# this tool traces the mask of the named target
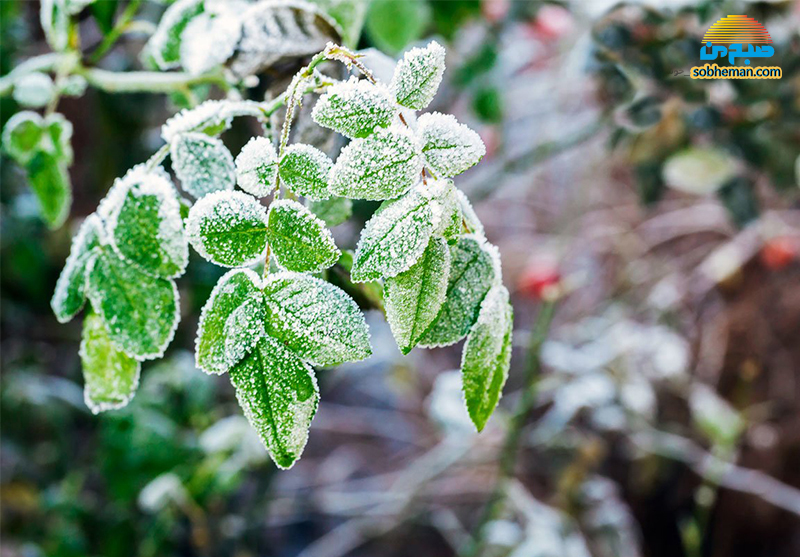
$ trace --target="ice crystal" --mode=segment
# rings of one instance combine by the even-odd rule
[[[256,344],[265,334],[265,309],[260,292],[256,295],[252,295],[243,303],[230,313],[224,325],[224,357],[226,364],[230,367],[240,361],[254,348]]]
[[[233,114],[230,108],[231,102],[222,100],[208,100],[191,109],[184,109],[167,120],[161,129],[161,136],[167,143],[171,143],[179,134],[190,132],[199,132],[209,135],[214,135],[230,127]]]
[[[445,68],[445,50],[437,41],[432,41],[424,48],[413,48],[406,53],[395,69],[390,88],[398,103],[402,106],[416,110],[424,109],[431,101],[435,95],[441,82]]]
[[[264,197],[270,194],[276,188],[278,165],[277,155],[271,140],[265,137],[253,137],[241,150],[235,161],[237,182],[241,189],[257,197]]]
[[[85,300],[85,273],[88,260],[93,254],[92,249],[100,245],[102,233],[102,221],[95,215],[90,215],[84,221],[73,239],[69,255],[58,279],[51,303],[51,307],[58,321],[62,323],[70,321],[83,307]]]
[[[312,119],[321,126],[329,128],[350,138],[361,138],[369,136],[378,128],[386,128],[392,123],[398,111],[388,90],[382,85],[375,85],[367,81],[352,77],[346,82],[338,83],[328,88],[316,103],[312,113]]]
[[[236,179],[233,157],[221,140],[200,133],[192,132],[178,135],[171,143],[171,154],[174,171],[181,182],[182,188],[196,198],[200,198],[209,193],[217,191],[233,189]]]
[[[288,147],[281,158],[279,171],[281,182],[293,192],[313,201],[321,201],[329,198],[328,180],[333,163],[327,155],[314,147],[304,144],[295,144]]]
[[[418,120],[417,133],[427,165],[437,174],[442,177],[451,177],[461,173],[479,162],[485,153],[485,147],[477,133],[465,125],[458,122],[454,116],[435,113],[421,115]]]
[[[295,201],[289,200],[279,200],[271,204],[268,215],[268,231],[267,236],[272,252],[280,266],[290,271],[307,272],[317,272],[332,266],[340,256],[340,252],[336,245],[330,232],[322,221],[307,209]]]

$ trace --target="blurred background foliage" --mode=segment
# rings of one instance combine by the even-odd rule
[[[800,223],[797,188],[800,147],[800,7],[791,1],[634,1],[374,0],[368,5],[322,0],[316,3],[350,25],[346,33],[362,48],[376,47],[394,56],[425,38],[435,37],[448,47],[448,71],[434,106],[481,130],[488,157],[459,184],[475,202],[490,240],[500,246],[515,305],[515,351],[506,397],[483,435],[475,435],[462,409],[456,349],[400,356],[380,313],[368,313],[376,355],[366,362],[320,373],[322,404],[304,458],[289,472],[277,472],[238,409],[228,383],[195,370],[191,349],[199,308],[221,272],[195,257],[180,282],[183,322],[166,360],[145,366],[138,394],[126,409],[92,416],[83,403],[79,357],[80,322],[58,325],[47,304],[74,231],[116,178],[160,147],[159,127],[176,109],[220,93],[207,85],[191,89],[191,95],[111,94],[89,88],[83,96],[62,98],[59,108],[75,126],[72,217],[60,230],[46,230],[22,170],[4,155],[0,169],[2,336],[0,495],[3,556],[256,555],[267,556],[482,555],[524,557],[794,557],[800,553]],[[782,80],[691,80],[703,33],[718,17],[745,12],[765,25],[772,37]],[[498,478],[498,460],[520,390],[532,324],[546,297],[560,297],[550,339],[544,344],[534,412],[523,423],[514,476]],[[38,21],[38,2],[2,1],[0,5],[0,74],[48,50]],[[87,52],[101,43],[128,2],[101,0],[76,15]],[[139,55],[149,27],[143,23],[105,56],[102,67],[120,72],[143,69]],[[271,68],[251,97],[290,76],[295,66]],[[157,22],[164,3],[142,2],[137,20]],[[353,248],[358,229],[345,224],[335,230],[339,246]],[[235,150],[253,131],[236,126],[225,136]],[[1,97],[2,125],[19,109],[11,97]],[[502,501],[488,517],[483,505],[498,492]],[[356,203],[356,213],[365,221],[375,204]]]

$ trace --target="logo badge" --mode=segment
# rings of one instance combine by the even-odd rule
[[[716,79],[721,78],[744,79],[778,79],[782,77],[781,68],[776,66],[752,66],[751,62],[758,58],[768,58],[774,55],[771,36],[761,23],[754,19],[745,15],[729,15],[720,19],[709,28],[703,38],[703,46],[700,50],[700,59],[706,61],[721,59],[727,61],[731,66],[720,66],[716,63],[693,67],[690,74],[693,79]],[[744,66],[735,66],[737,59],[743,60]]]

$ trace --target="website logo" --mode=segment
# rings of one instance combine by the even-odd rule
[[[706,61],[721,59],[726,60],[731,66],[720,66],[716,63],[692,67],[689,75],[694,79],[717,79],[721,78],[742,79],[780,79],[782,75],[781,68],[776,66],[751,66],[751,61],[758,58],[768,58],[774,55],[771,37],[763,25],[756,20],[744,15],[730,15],[720,19],[709,28],[702,39],[704,44],[700,51],[700,59]],[[737,59],[743,59],[745,65],[735,66]]]

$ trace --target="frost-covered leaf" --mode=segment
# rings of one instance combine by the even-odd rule
[[[51,307],[59,322],[65,323],[71,320],[83,307],[85,300],[85,272],[88,261],[92,254],[92,249],[100,244],[103,231],[103,222],[95,215],[90,215],[84,221],[73,239],[69,255],[58,279],[51,301]]]
[[[307,209],[295,201],[289,200],[278,200],[271,204],[268,215],[268,229],[267,238],[278,264],[287,270],[301,272],[317,272],[332,266],[340,256],[340,252],[336,245],[330,232],[322,221]]]
[[[69,36],[69,14],[66,8],[66,0],[41,0],[40,5],[40,22],[46,38],[47,42],[53,50],[58,52],[63,51],[67,47]]]
[[[43,218],[50,228],[55,229],[61,226],[68,216],[72,200],[72,194],[69,175],[66,164],[56,156],[48,152],[40,151],[34,155],[27,165],[28,175],[31,187],[37,198]]]
[[[427,347],[447,346],[459,341],[465,336],[477,318],[482,300],[497,278],[496,265],[492,248],[481,239],[466,235],[450,248],[452,260],[446,296],[445,300],[437,316],[421,339],[419,345]]]
[[[241,15],[243,23],[242,36],[235,55],[230,62],[230,67],[235,74],[242,77],[256,74],[284,57],[302,57],[322,51],[328,41],[340,42],[341,36],[334,21],[315,7],[305,2],[294,0],[265,0],[254,4]]]
[[[167,143],[171,143],[179,134],[190,132],[198,132],[208,135],[215,135],[230,127],[232,118],[230,107],[230,101],[218,100],[208,100],[190,109],[184,109],[166,121],[161,130],[162,137]]]
[[[663,178],[667,185],[680,191],[700,195],[710,194],[716,191],[732,178],[738,174],[736,160],[725,152],[716,148],[696,148],[692,147],[679,152],[669,157],[662,170]]]
[[[33,157],[38,149],[43,133],[44,124],[40,115],[31,111],[23,111],[15,114],[9,119],[3,129],[2,138],[3,150],[17,162],[22,165],[26,165]]]
[[[418,120],[417,133],[427,165],[440,177],[451,177],[461,173],[477,163],[485,153],[485,147],[477,133],[465,125],[460,123],[451,115],[435,113],[421,115]]]
[[[110,338],[102,319],[90,311],[83,322],[83,333],[80,351],[84,382],[84,401],[94,414],[104,411],[125,407],[134,395],[138,385],[141,363],[116,347]]]
[[[337,365],[345,362],[363,360],[371,354],[368,328],[363,316],[355,302],[343,291],[332,284],[310,276],[296,273],[283,272],[271,276],[264,285],[267,305],[269,309],[268,334],[279,340],[292,351],[314,365],[325,366]]]
[[[115,210],[108,216],[107,227],[109,237],[115,250],[125,259],[132,262],[149,274],[166,278],[176,277],[183,273],[188,262],[188,245],[182,222],[180,207],[174,187],[162,173],[154,172],[140,175],[138,179],[131,182],[127,189],[119,191],[124,197]]]
[[[234,189],[236,178],[233,157],[221,140],[199,133],[193,133],[180,134],[171,144],[171,154],[173,169],[181,182],[182,188],[196,198],[200,198],[212,192]]]
[[[446,179],[440,180],[428,180],[427,185],[423,185],[422,190],[433,199],[432,207],[434,215],[433,219],[436,224],[434,235],[441,236],[452,243],[463,234],[463,217],[456,188],[451,180]]]
[[[393,278],[385,279],[384,296],[387,320],[400,350],[406,354],[416,345],[422,335],[438,313],[446,294],[451,261],[450,249],[442,238],[433,238],[419,260],[409,269]]]
[[[270,194],[275,188],[277,183],[278,161],[276,151],[270,139],[263,137],[253,137],[241,150],[235,161],[237,182],[241,189],[257,197],[264,197]]]
[[[55,85],[49,75],[39,72],[33,72],[19,78],[14,81],[13,96],[14,100],[21,105],[35,108],[42,107],[48,104],[53,97],[55,90]]]
[[[332,169],[330,189],[334,195],[355,199],[378,200],[390,199],[400,196],[411,188],[418,180],[422,167],[422,158],[414,141],[409,135],[401,131],[389,130],[380,130],[371,136],[363,139],[356,139],[343,149]]]
[[[200,317],[195,345],[195,353],[197,366],[208,374],[220,374],[226,372],[230,366],[225,350],[226,342],[225,325],[231,314],[247,300],[258,296],[260,279],[253,271],[245,269],[236,269],[228,272],[220,278],[203,308]]]
[[[445,50],[437,41],[432,41],[424,48],[411,48],[397,66],[390,87],[398,103],[402,106],[416,110],[424,109],[431,101],[435,95],[441,82],[445,68]]]
[[[335,84],[327,89],[317,102],[312,113],[312,117],[316,123],[340,133],[350,138],[361,138],[369,136],[378,128],[387,128],[392,122],[397,112],[397,108],[388,90],[383,85],[375,85],[366,80],[351,77],[348,81]]]
[[[314,147],[304,144],[293,144],[288,147],[281,158],[279,171],[281,180],[291,191],[313,201],[320,201],[328,199],[330,195],[328,188],[328,179],[333,163],[327,155]]]
[[[227,10],[222,10],[217,13],[206,12],[198,15],[189,22],[181,35],[181,40],[179,49],[181,66],[190,74],[199,75],[224,63],[233,55],[242,32],[242,23],[240,15]]]
[[[161,356],[172,339],[180,318],[177,288],[172,280],[153,277],[141,271],[135,266],[119,258],[112,249],[101,249],[97,256],[90,259],[87,268],[87,282],[86,291],[93,308],[103,319],[112,341],[128,354],[139,360],[151,359]]]
[[[326,200],[313,202],[309,204],[309,209],[321,219],[325,222],[328,227],[336,226],[343,223],[349,219],[352,214],[352,200],[340,197],[333,197]]]
[[[178,0],[167,8],[160,20],[157,28],[144,48],[153,58],[161,70],[176,68],[179,64],[182,38],[182,34],[192,19],[204,12],[204,0]]]
[[[410,268],[419,258],[427,246],[435,226],[431,200],[416,188],[403,198],[383,203],[364,227],[356,250],[355,261],[351,275],[352,279],[357,282],[364,282],[393,277]]]
[[[317,383],[312,368],[274,339],[263,337],[253,351],[242,361],[230,370],[231,383],[235,386],[238,401],[251,425],[255,428],[277,466],[283,469],[290,468],[301,455],[306,444],[310,425],[318,407],[319,395]]]
[[[469,414],[478,431],[482,430],[498,403],[508,375],[511,355],[513,326],[513,311],[509,301],[508,290],[498,283],[488,291],[481,305],[478,319],[469,331],[463,352],[461,365],[464,395]]]
[[[190,210],[186,225],[187,234],[192,245],[201,256],[218,265],[230,267],[244,266],[251,264],[260,258],[267,246],[267,211],[254,197],[241,192],[223,192],[211,193],[199,200]]]
[[[225,363],[229,368],[240,361],[254,348],[256,344],[265,334],[266,311],[260,291],[251,296],[230,313],[225,323],[224,330],[224,357]]]
[[[480,237],[484,237],[485,234],[483,226],[466,195],[460,190],[456,188],[456,195],[458,199],[464,224],[470,233],[473,233]]]
[[[344,45],[352,48],[356,48],[363,25],[369,4],[369,0],[308,0],[317,6],[337,23],[342,30],[342,40]]]
[[[42,150],[52,153],[58,159],[67,164],[71,164],[73,160],[73,153],[71,145],[71,140],[73,132],[73,126],[62,114],[54,113],[47,116],[43,122],[44,128],[44,132],[40,146]]]

